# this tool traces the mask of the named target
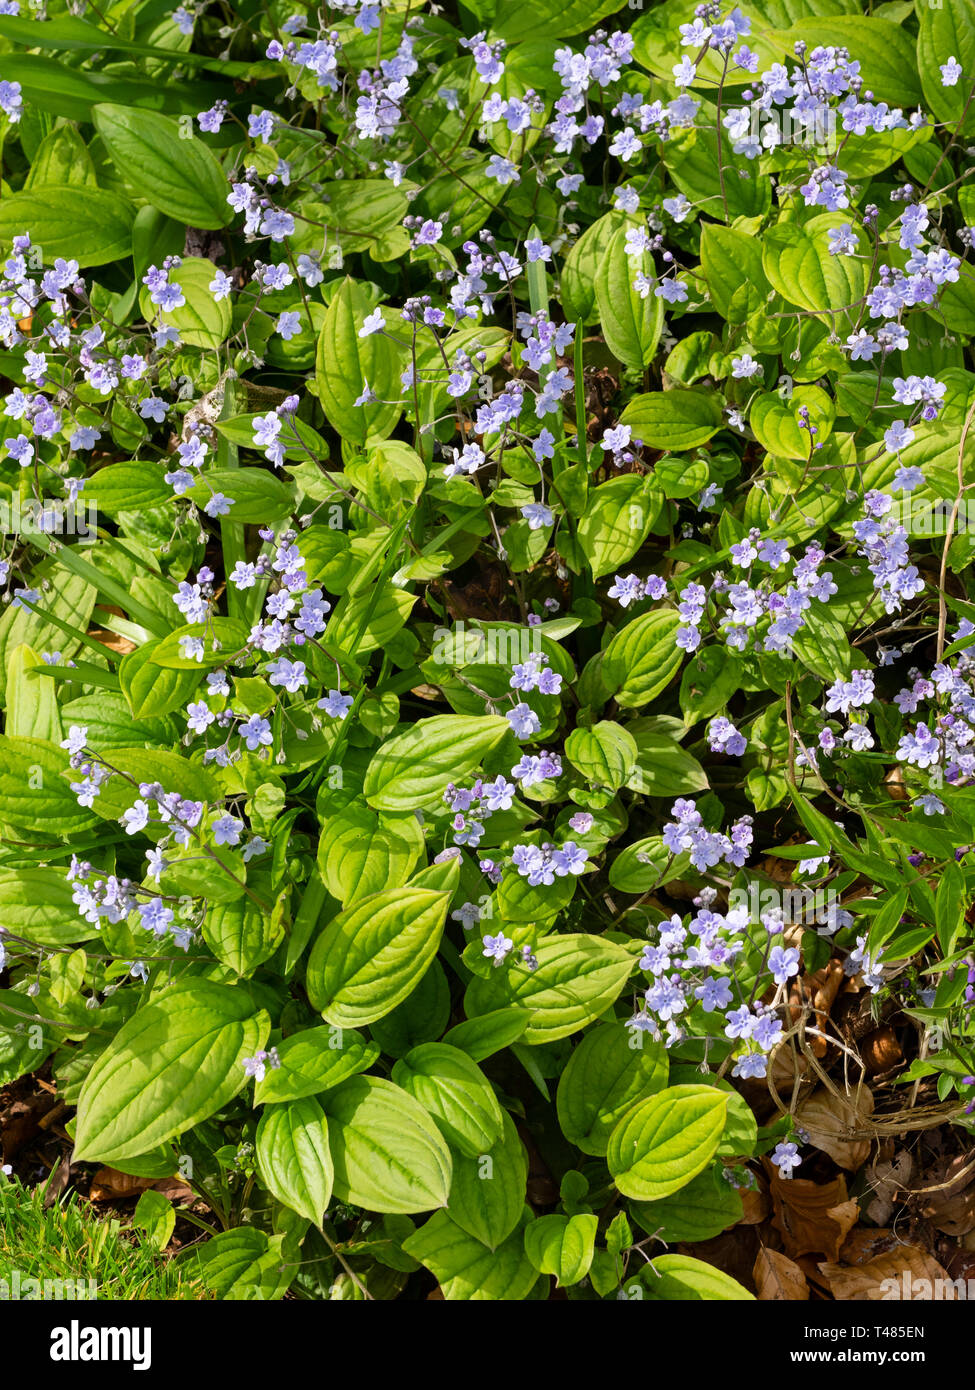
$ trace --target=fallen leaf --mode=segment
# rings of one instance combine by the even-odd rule
[[[868,1075],[875,1075],[883,1073],[900,1064],[903,1059],[903,1052],[896,1034],[893,1028],[886,1026],[865,1037],[860,1045],[860,1050]]]
[[[772,1225],[782,1235],[788,1254],[793,1257],[809,1253],[823,1253],[831,1260],[836,1260],[841,1246],[855,1219],[849,1221],[848,1198],[845,1179],[841,1176],[829,1184],[818,1184],[808,1180],[781,1177],[772,1164],[766,1162],[774,1211]]]
[[[784,1253],[763,1247],[760,1251],[752,1271],[758,1299],[762,1301],[805,1301],[810,1299],[809,1285],[800,1267]]]
[[[828,1154],[839,1166],[849,1171],[857,1171],[870,1155],[870,1139],[855,1139],[850,1136],[862,1128],[864,1120],[874,1112],[874,1099],[871,1091],[865,1085],[848,1097],[834,1096],[822,1086],[798,1105],[796,1113],[797,1121],[808,1134],[810,1142],[817,1148]]]
[[[902,1245],[891,1251],[877,1256],[863,1264],[850,1266],[829,1262],[820,1265],[820,1269],[828,1280],[831,1292],[837,1301],[953,1301],[957,1300],[957,1290],[943,1267],[931,1256],[916,1247]]]
[[[140,1194],[145,1190],[154,1186],[155,1178],[139,1177],[123,1173],[110,1167],[102,1167],[95,1173],[89,1193],[89,1200],[96,1202],[123,1200]]]
[[[899,1238],[889,1229],[875,1229],[859,1226],[850,1232],[840,1251],[840,1261],[846,1265],[860,1265],[866,1263],[881,1254],[889,1252],[900,1244]]]

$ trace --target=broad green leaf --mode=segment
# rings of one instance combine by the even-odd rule
[[[316,381],[320,400],[327,419],[344,439],[363,445],[369,437],[383,440],[391,434],[401,413],[400,395],[402,390],[396,354],[389,339],[379,332],[360,337],[360,329],[375,306],[352,278],[346,278],[331,300],[318,342],[316,362]],[[373,404],[354,405],[367,386],[377,400]]]
[[[218,229],[228,224],[234,215],[227,201],[229,185],[225,174],[207,146],[173,119],[159,113],[106,103],[96,106],[92,112],[95,127],[119,173],[141,198],[177,221],[202,229]]]
[[[0,819],[46,836],[69,836],[91,826],[97,819],[93,812],[79,804],[64,775],[68,773],[72,781],[80,781],[80,774],[68,771],[68,754],[55,744],[45,740],[1,735],[0,740]]]
[[[637,746],[632,736],[625,727],[610,721],[601,721],[589,728],[577,728],[566,738],[565,749],[567,758],[589,783],[616,791],[624,785],[636,766]]]
[[[228,521],[265,525],[289,515],[295,505],[295,488],[266,469],[255,468],[215,469],[202,473],[185,495],[203,508],[214,495],[226,497],[232,504],[227,514]]]
[[[439,1039],[443,1035],[450,1017],[451,1001],[450,988],[443,968],[438,959],[434,959],[408,996],[388,1014],[370,1024],[371,1036],[385,1055],[398,1058],[404,1056],[416,1046]]]
[[[555,1276],[558,1286],[563,1287],[575,1284],[585,1277],[592,1263],[598,1218],[593,1214],[580,1214],[570,1217],[557,1213],[537,1218],[525,1227],[525,1251],[533,1266],[541,1273]]]
[[[737,228],[724,226],[715,222],[708,222],[701,227],[701,262],[712,303],[721,315],[731,323],[744,323],[749,315],[762,307],[771,291],[762,266],[761,241]]]
[[[624,365],[634,369],[641,369],[652,361],[661,333],[664,317],[663,299],[650,292],[642,296],[633,286],[637,274],[641,273],[653,280],[654,274],[650,254],[645,251],[638,256],[629,256],[626,251],[626,228],[620,226],[601,255],[595,279],[596,300],[604,337],[609,348]]]
[[[255,1155],[262,1182],[277,1200],[316,1225],[320,1225],[332,1193],[333,1171],[328,1139],[328,1124],[321,1107],[315,1099],[307,1097],[280,1105],[269,1105],[264,1109],[255,1137]]]
[[[245,1085],[244,1059],[262,1048],[271,1025],[266,1011],[256,1011],[247,991],[200,980],[175,986],[140,1008],[123,1026],[92,1068],[79,1096],[75,1159],[108,1163],[138,1155],[178,1135],[223,1108]]]
[[[853,257],[830,254],[828,230],[850,225],[850,216],[842,213],[824,213],[813,218],[801,227],[792,222],[783,222],[769,228],[763,235],[763,269],[770,283],[788,302],[809,310],[837,312],[856,304],[865,293],[867,269],[863,262]]]
[[[522,1039],[530,1045],[554,1042],[575,1032],[602,1014],[619,996],[634,965],[634,956],[623,947],[599,937],[575,933],[544,938],[534,950],[539,965],[533,971],[517,966],[505,971],[501,979],[494,974],[488,979],[475,978],[468,987],[467,1013],[480,1013],[515,1004],[533,1012]]]
[[[280,1066],[267,1068],[263,1080],[255,1082],[255,1103],[259,1104],[291,1101],[319,1095],[334,1088],[350,1077],[368,1069],[379,1057],[380,1049],[377,1043],[365,1039],[356,1031],[328,1026],[319,1026],[303,1030],[281,1041],[277,1046]]]
[[[325,816],[318,847],[317,860],[322,879],[331,895],[346,906],[383,889],[397,887],[406,882],[423,849],[422,833],[418,837],[412,831],[419,828],[413,816],[394,817],[380,815],[361,803],[353,802],[339,810]]]
[[[42,248],[46,261],[53,263],[56,258],[75,259],[83,269],[125,259],[130,253],[134,208],[115,194],[98,189],[67,184],[58,186],[45,186],[5,195],[0,203],[0,246],[9,248],[14,237],[29,229],[34,244]]]
[[[656,610],[629,621],[611,641],[603,654],[601,673],[607,688],[621,707],[638,707],[646,704],[666,687],[679,669],[684,654],[676,645],[675,638],[682,621],[674,611]]]
[[[379,810],[405,812],[417,809],[434,810],[443,807],[442,794],[449,781],[459,782],[471,773],[508,732],[510,725],[500,716],[467,717],[446,715],[418,721],[407,730],[386,741],[373,756],[366,774],[363,793],[369,805]]]
[[[633,437],[642,440],[645,445],[677,451],[692,449],[707,442],[723,425],[721,399],[715,391],[692,388],[680,388],[634,396],[621,414],[620,422],[631,426]]]
[[[363,1026],[383,1017],[410,994],[436,955],[451,894],[427,889],[406,887],[376,893],[340,913],[327,924],[312,946],[305,983],[312,1004],[331,1023],[341,1027]]]
[[[624,1195],[640,1201],[650,1201],[667,1196],[685,1186],[706,1166],[716,1152],[726,1122],[727,1098],[722,1092],[705,1085],[670,1086],[629,1109],[608,1137],[607,1162],[617,1188]]]
[[[636,765],[626,783],[628,788],[643,795],[668,798],[691,795],[708,788],[708,777],[702,765],[669,734],[658,729],[652,719],[637,719],[627,726],[637,748]]]
[[[602,1023],[586,1034],[573,1052],[559,1082],[556,1096],[559,1122],[563,1135],[585,1153],[600,1156],[605,1154],[612,1130],[633,1105],[667,1086],[668,1056],[662,1045],[620,1022]]]
[[[195,669],[177,669],[157,665],[153,659],[163,639],[155,638],[123,656],[118,668],[119,684],[134,718],[138,719],[151,716],[160,716],[185,707],[202,678],[202,669],[198,664]]]
[[[446,1301],[519,1301],[527,1298],[539,1275],[525,1254],[522,1234],[518,1230],[492,1250],[467,1233],[444,1212],[438,1212],[402,1244],[404,1249],[434,1274]]]
[[[140,301],[147,318],[154,313],[159,323],[176,329],[182,342],[190,346],[212,351],[217,350],[230,333],[232,321],[232,309],[228,298],[216,302],[210,289],[215,272],[213,263],[207,259],[188,255],[170,275],[170,282],[179,284],[186,303],[170,311],[154,310],[148,299],[148,291],[143,289]]]
[[[626,225],[626,215],[617,211],[611,211],[589,225],[567,253],[563,262],[560,286],[561,302],[568,321],[585,325],[597,317],[596,304],[596,277],[604,252],[619,228]]]
[[[515,1008],[504,1008],[458,1023],[444,1036],[443,1041],[461,1049],[476,1062],[480,1062],[520,1039],[528,1024],[528,1016],[523,1009]]]
[[[334,1165],[334,1193],[338,1199],[375,1212],[408,1214],[446,1206],[453,1167],[450,1152],[431,1118],[420,1104],[395,1084],[378,1078],[358,1076],[344,1082],[324,1097],[324,1110],[329,1122],[329,1143]]]
[[[659,1238],[666,1242],[692,1242],[710,1239],[742,1220],[743,1204],[738,1191],[726,1178],[720,1163],[706,1168],[684,1187],[667,1197],[656,1201],[631,1203],[629,1209],[633,1217],[647,1233],[653,1235],[659,1232]]]
[[[617,570],[636,554],[659,518],[664,502],[663,495],[653,477],[643,478],[630,474],[608,480],[594,490],[578,527],[579,542],[596,579]]]
[[[432,1117],[449,1143],[467,1158],[474,1158],[488,1152],[502,1135],[502,1112],[493,1089],[475,1062],[459,1049],[445,1043],[430,1042],[415,1048],[395,1063],[392,1072],[393,1081],[420,1102]]]
[[[51,186],[95,187],[97,183],[94,167],[85,142],[76,128],[68,124],[51,131],[45,136],[33,158],[24,186],[25,191]]]
[[[528,1156],[511,1116],[502,1110],[502,1136],[487,1152],[471,1158],[455,1152],[447,1212],[452,1220],[465,1232],[493,1251],[505,1241],[518,1225],[524,1209],[528,1171]]]
[[[517,0],[499,0],[494,12],[493,33],[500,35],[510,44],[523,40],[533,40],[541,38],[562,38],[598,27],[600,21],[618,9],[618,3],[607,0],[543,0],[536,2],[529,11]]]
[[[241,895],[231,902],[213,902],[208,906],[201,929],[203,938],[216,957],[240,976],[247,977],[274,953],[283,936],[283,925],[262,908],[250,897]]]
[[[86,484],[86,500],[89,496],[98,510],[114,517],[123,512],[142,510],[172,501],[174,495],[172,488],[164,479],[165,467],[144,462],[113,463],[98,470]]]
[[[36,652],[26,644],[20,644],[11,650],[7,659],[6,711],[5,732],[12,737],[36,738],[60,745],[63,733],[54,680],[41,674],[45,668],[45,664]]]
[[[645,1287],[647,1298],[665,1301],[754,1301],[754,1296],[733,1278],[712,1265],[688,1256],[676,1254],[654,1256],[652,1263],[643,1266],[638,1275]]]
[[[971,84],[970,74],[975,70],[975,3],[971,0],[955,0],[947,4],[921,4],[916,11],[918,21],[917,62],[924,99],[924,107],[939,121],[954,124],[960,121],[965,110]],[[953,87],[944,86],[940,68],[952,55],[963,68],[963,75]],[[975,116],[970,108],[961,129],[969,134],[975,125]]]
[[[204,1283],[220,1300],[239,1301],[266,1301],[280,1299],[286,1291],[296,1272],[293,1263],[285,1260],[282,1249],[284,1237],[280,1235],[269,1238],[265,1232],[253,1226],[242,1226],[216,1234],[196,1250],[188,1262],[191,1272],[198,1272]]]
[[[82,919],[73,897],[73,883],[66,878],[64,869],[48,867],[0,868],[0,921],[6,931],[41,946],[58,947],[71,945],[98,936],[98,927],[87,923]]]

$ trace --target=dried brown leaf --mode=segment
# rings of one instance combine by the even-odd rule
[[[810,1297],[809,1285],[800,1267],[784,1253],[763,1247],[760,1251],[752,1271],[758,1299],[762,1301],[807,1301]]]

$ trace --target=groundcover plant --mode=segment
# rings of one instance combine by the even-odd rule
[[[64,1183],[144,1197],[139,1222],[210,1296],[234,1299],[773,1299],[953,1296],[972,1270],[975,900],[975,372],[974,0],[749,0],[739,5],[562,0],[423,3],[121,0],[100,8],[0,0],[0,500],[4,522],[0,632],[0,1115],[13,1099],[35,1119],[5,1128],[5,1183],[35,1181],[40,1141],[63,1153]]]

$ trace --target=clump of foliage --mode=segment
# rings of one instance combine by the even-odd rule
[[[573,1298],[746,1298],[744,1285],[684,1249],[737,1223],[760,1174],[786,1178],[815,1152],[796,1105],[825,1075],[856,1108],[865,1066],[801,983],[834,961],[874,1021],[894,1010],[915,1041],[874,1119],[857,1111],[854,1130],[971,1122],[975,728],[972,473],[975,194],[966,182],[974,126],[975,6],[801,0],[618,7],[617,0],[212,5],[123,0],[83,20],[53,0],[41,19],[4,0],[0,20],[2,500],[6,513],[0,641],[0,920],[7,986],[0,993],[0,1080],[47,1066],[74,1118],[75,1157],[151,1178],[179,1172],[209,1203],[223,1229],[191,1258],[219,1297],[392,1297],[437,1282],[446,1299],[541,1299],[556,1280]],[[555,1179],[547,1196],[525,1203],[530,1155]]]
[[[119,1218],[99,1219],[71,1192],[62,1203],[52,1200],[46,1188],[29,1188],[0,1176],[0,1295],[5,1300],[173,1300],[206,1298],[206,1289],[190,1280],[175,1264],[164,1262],[154,1241],[126,1232]]]

